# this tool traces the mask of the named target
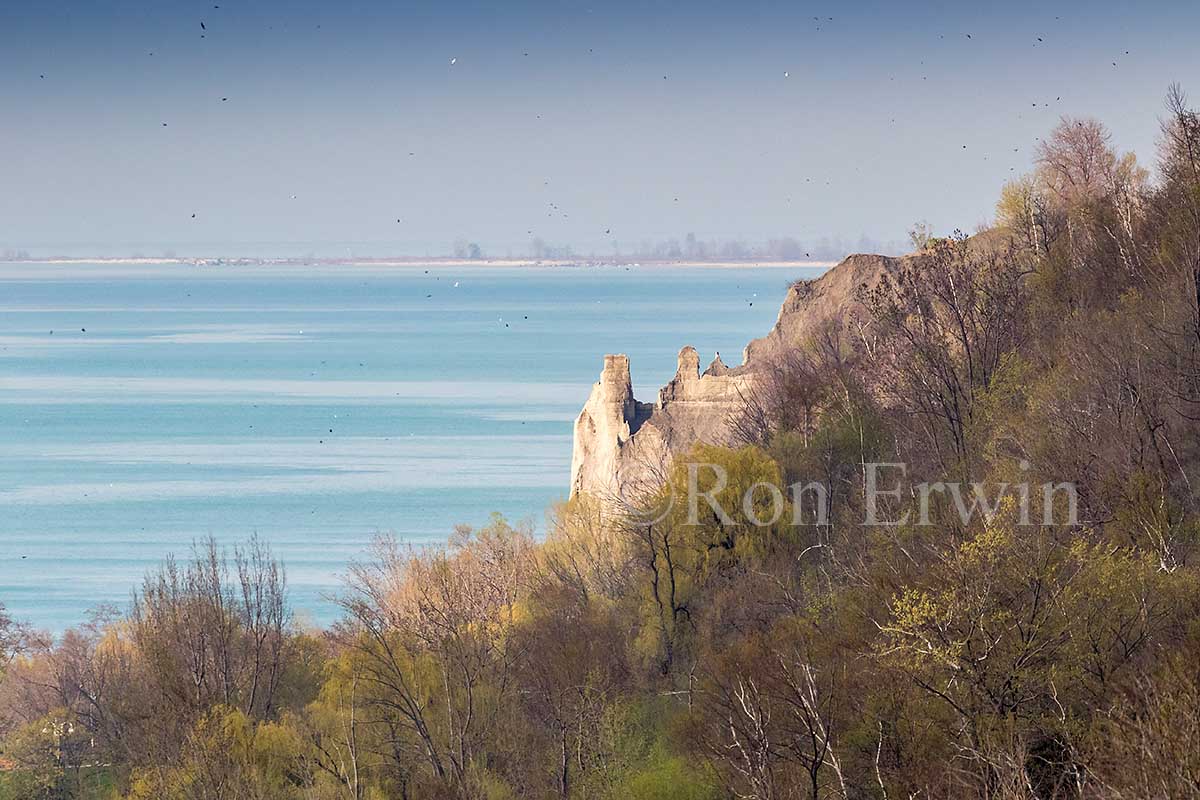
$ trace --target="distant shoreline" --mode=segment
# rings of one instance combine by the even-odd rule
[[[722,260],[704,261],[680,259],[661,260],[651,259],[597,259],[593,258],[559,259],[508,258],[474,259],[438,257],[338,258],[134,258],[47,257],[43,258],[0,259],[1,264],[64,266],[100,265],[119,266],[147,266],[174,265],[198,267],[399,267],[454,268],[471,267],[518,268],[559,267],[579,268],[600,267],[703,268],[813,268],[833,266],[837,261],[813,260],[772,261],[768,260]]]

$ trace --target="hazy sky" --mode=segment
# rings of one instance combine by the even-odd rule
[[[0,247],[56,252],[295,253],[442,253],[460,236],[479,242],[492,254],[524,250],[533,237],[603,253],[693,231],[702,238],[762,239],[779,236],[902,239],[913,221],[925,217],[939,231],[987,220],[1002,182],[1030,166],[1032,147],[1062,114],[1094,115],[1110,125],[1117,144],[1151,161],[1162,97],[1171,80],[1200,97],[1200,3],[1006,2],[984,10],[974,3],[636,2],[395,2],[280,0],[52,2],[0,3]]]

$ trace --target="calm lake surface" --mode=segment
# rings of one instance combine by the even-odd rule
[[[259,533],[287,566],[291,600],[301,618],[326,624],[338,614],[326,597],[340,589],[340,577],[382,531],[413,542],[443,542],[457,523],[484,525],[493,511],[544,528],[544,510],[568,490],[572,422],[600,371],[604,353],[628,352],[639,399],[650,400],[675,370],[676,352],[687,343],[697,347],[705,364],[719,350],[729,365],[739,364],[745,342],[770,330],[789,281],[819,274],[821,268],[600,268],[232,267],[0,264],[0,600],[13,616],[57,632],[81,621],[89,608],[105,602],[125,607],[143,575],[169,553],[186,557],[193,541],[211,534],[226,545]]]

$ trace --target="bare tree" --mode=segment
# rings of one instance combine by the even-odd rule
[[[448,551],[401,549],[394,540],[382,539],[377,543],[373,562],[353,566],[346,595],[339,601],[355,623],[345,638],[361,659],[363,680],[369,687],[363,702],[375,711],[377,721],[392,721],[403,734],[414,738],[433,777],[462,794],[468,793],[472,766],[511,692],[512,670],[518,654],[512,634],[516,604],[525,590],[532,563],[532,538],[498,520],[478,531],[460,527]]]
[[[292,619],[286,605],[286,581],[283,569],[272,557],[266,544],[254,538],[246,549],[235,549],[232,573],[227,558],[212,538],[194,548],[192,561],[182,567],[172,558],[145,579],[142,590],[135,598],[130,621],[133,639],[153,681],[149,688],[163,702],[176,708],[181,721],[189,721],[217,702],[264,719],[271,714],[284,665],[286,643]]]
[[[893,275],[884,276],[877,288],[864,294],[863,301],[877,322],[878,346],[868,376],[885,407],[896,412],[940,467],[962,468],[969,455],[968,436],[979,396],[986,390],[1007,354],[1019,348],[1029,335],[1026,278],[1033,270],[1016,251],[977,248],[961,233],[952,238],[941,242],[926,256],[910,260]]]
[[[1108,180],[1115,170],[1116,158],[1110,146],[1111,135],[1102,123],[1093,119],[1076,119],[1063,117],[1052,133],[1038,145],[1035,157],[1044,184],[1063,205],[1071,206],[1099,198],[1108,189]]]

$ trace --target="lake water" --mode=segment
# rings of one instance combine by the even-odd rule
[[[344,570],[383,531],[414,542],[443,542],[457,523],[484,525],[493,511],[543,527],[544,510],[568,490],[572,423],[610,351],[629,353],[638,397],[648,401],[674,372],[677,350],[694,344],[706,363],[718,349],[733,366],[747,340],[768,332],[790,280],[818,275],[820,268],[680,268],[232,267],[0,264],[0,600],[13,616],[57,632],[77,623],[98,603],[127,606],[132,588],[168,553],[185,556],[194,540],[211,534],[230,545],[258,532],[287,566],[291,598],[300,617],[326,624],[337,615],[327,595],[338,591]]]

